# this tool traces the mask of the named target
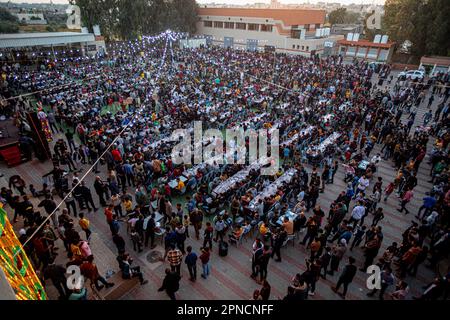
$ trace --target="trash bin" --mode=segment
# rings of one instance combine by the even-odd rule
[[[219,256],[223,257],[227,256],[228,252],[228,243],[227,243],[223,241],[222,240],[219,244]]]

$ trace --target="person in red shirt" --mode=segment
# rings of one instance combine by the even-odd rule
[[[105,211],[104,213],[106,217],[106,220],[109,225],[112,223],[113,219],[113,205],[109,205],[106,209],[105,207]]]
[[[83,275],[90,280],[95,286],[97,290],[101,290],[104,287],[108,288],[114,286],[114,283],[111,283],[107,282],[105,278],[100,275],[98,269],[96,265],[93,261],[94,261],[94,257],[95,256],[91,255],[87,257],[86,261],[83,262],[80,267],[81,274]],[[98,281],[99,282],[100,282],[104,285],[99,285]]]
[[[120,163],[122,162],[122,158],[119,150],[117,149],[113,149],[111,153],[115,161]]]
[[[199,258],[201,260],[202,264],[203,273],[201,275],[202,278],[207,279],[207,278],[210,273],[210,267],[209,263],[210,257],[210,251],[208,247],[204,248],[202,248],[201,251],[202,253]]]

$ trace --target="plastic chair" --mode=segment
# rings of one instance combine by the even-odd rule
[[[295,242],[296,236],[295,234],[290,234],[292,235],[288,235],[282,246],[284,247],[285,246],[290,242],[288,241],[292,241],[292,245],[295,246]]]

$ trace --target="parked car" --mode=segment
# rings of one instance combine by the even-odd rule
[[[401,79],[406,79],[417,80],[415,79],[421,80],[424,78],[425,74],[425,72],[421,70],[410,70],[408,71],[404,71],[399,73],[398,78]]]

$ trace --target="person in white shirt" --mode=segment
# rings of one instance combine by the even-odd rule
[[[355,195],[360,193],[361,192],[365,192],[365,191],[369,186],[370,182],[369,181],[365,175],[364,175],[358,180],[358,184],[357,189],[355,193]]]
[[[381,157],[379,153],[377,153],[377,154],[373,156],[370,162],[375,165],[377,166],[380,161],[381,161]]]
[[[354,208],[352,212],[351,217],[349,221],[349,224],[353,222],[354,224],[354,229],[358,223],[362,218],[365,214],[366,210],[364,206],[363,206],[361,202],[358,202],[358,203]]]

